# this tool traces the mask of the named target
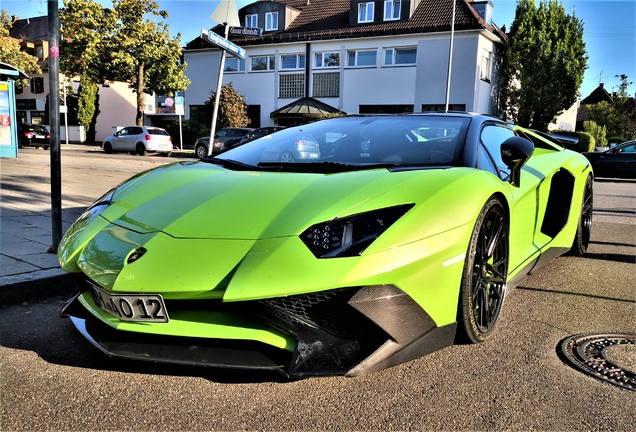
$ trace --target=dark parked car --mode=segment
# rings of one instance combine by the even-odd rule
[[[234,144],[238,143],[243,136],[254,130],[253,128],[224,128],[219,130],[215,133],[213,151],[212,149],[212,154],[216,154],[228,149]],[[195,143],[195,152],[200,159],[207,157],[209,142],[209,136],[198,138]]]
[[[261,137],[286,128],[283,126],[267,126],[269,127],[264,127],[256,129],[243,136],[237,144],[240,145]]]
[[[594,173],[596,177],[622,178],[636,178],[636,140],[624,142],[603,152],[587,152],[582,154],[591,162]]]
[[[48,150],[50,146],[50,133],[44,126],[35,124],[19,123],[18,126],[18,132],[19,148],[23,148],[24,146],[41,147],[45,150]]]

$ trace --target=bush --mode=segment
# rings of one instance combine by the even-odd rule
[[[202,127],[196,122],[189,120],[181,121],[182,127],[181,133],[183,138],[183,148],[194,148],[194,144],[197,138],[204,136],[209,136],[209,130]],[[175,121],[166,126],[166,129],[171,136],[172,140],[174,146],[181,147],[179,126],[179,122]]]
[[[608,143],[608,146],[610,146],[613,144],[619,144],[629,140],[623,137],[618,137],[614,136],[616,137],[611,137],[607,139]]]
[[[594,137],[596,141],[596,146],[603,147],[607,147],[608,143],[606,137],[606,133],[607,131],[605,126],[599,126],[596,122],[587,120],[589,121],[584,121],[583,126],[583,131],[588,133]]]

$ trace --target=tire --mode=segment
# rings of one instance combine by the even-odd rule
[[[501,203],[497,198],[491,197],[483,208],[478,217],[471,237],[465,261],[461,283],[458,313],[458,340],[464,342],[479,343],[488,339],[492,334],[499,318],[504,300],[507,280],[509,253],[508,226],[508,218]]]
[[[171,156],[171,152],[165,152],[160,154],[165,157],[169,157]]]
[[[281,153],[279,157],[279,160],[283,162],[291,162],[295,161],[293,154],[287,151],[285,151]]]
[[[580,256],[584,255],[587,250],[589,243],[591,232],[593,209],[593,181],[591,176],[588,176],[586,180],[581,207],[581,210],[578,222],[576,234],[571,248],[569,252],[571,255]]]
[[[104,152],[108,154],[112,154],[113,153],[113,149],[111,144],[109,142],[105,142],[103,146]]]
[[[198,158],[203,159],[207,157],[207,148],[203,145],[198,145],[195,150],[197,157],[200,157]]]
[[[49,146],[43,146],[42,149],[46,151],[47,150],[49,150]]]
[[[140,156],[145,156],[147,152],[146,153],[146,149],[143,143],[137,143],[136,148],[136,154]]]

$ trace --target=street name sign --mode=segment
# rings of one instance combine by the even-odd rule
[[[262,37],[263,32],[263,28],[245,27],[229,27],[229,35],[236,36],[258,37]]]
[[[236,57],[243,59],[245,58],[246,52],[244,49],[215,33],[202,28],[202,38],[225,50],[229,52]]]

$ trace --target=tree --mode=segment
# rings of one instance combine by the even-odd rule
[[[247,115],[247,105],[245,97],[239,94],[236,89],[232,86],[232,83],[227,83],[222,85],[219,101],[219,107],[215,130],[227,127],[245,127],[250,123],[250,119]],[[216,91],[211,91],[209,99],[205,103],[206,124],[211,126],[214,104],[216,95]]]
[[[606,130],[605,126],[601,126],[597,124],[593,121],[584,121],[583,126],[583,131],[593,136],[595,140],[596,146],[602,147],[606,147],[608,144],[606,137]]]
[[[613,96],[614,104],[611,105],[605,101],[595,104],[587,106],[590,120],[594,121],[599,125],[604,126],[607,130],[607,137],[624,137],[628,139],[632,139],[636,138],[636,102],[634,98],[630,98],[627,92],[629,87],[633,83],[628,81],[628,76],[623,74],[617,77],[621,80],[618,91]]]
[[[563,6],[556,0],[541,0],[537,8],[534,0],[518,0],[515,18],[512,24],[507,45],[507,64],[504,76],[507,99],[507,112],[518,125],[547,131],[548,124],[562,111],[570,107],[577,99],[577,90],[581,85],[588,58],[583,40],[583,22],[574,15],[567,15]]]
[[[130,87],[137,95],[137,107],[136,122],[139,126],[143,123],[144,101],[144,93],[151,94],[171,95],[175,92],[185,90],[189,82],[184,73],[186,65],[179,62],[181,53],[180,34],[172,40],[168,28],[162,21],[156,23],[150,19],[143,19],[147,15],[163,18],[168,18],[167,12],[160,10],[158,4],[152,0],[113,0],[113,9],[103,9],[101,5],[91,0],[65,0],[65,7],[60,14],[65,40],[61,45],[64,61],[59,64],[62,71],[73,76],[81,75],[85,79],[97,84],[105,85],[113,81],[128,82]]]
[[[10,16],[3,8],[0,12],[0,61],[11,65],[19,69],[28,75],[39,74],[43,73],[36,57],[21,51],[19,41],[10,37],[10,29],[12,25]],[[25,84],[25,80],[17,80],[15,84],[21,87]]]
[[[113,8],[118,19],[111,45],[111,78],[115,80],[130,82],[130,87],[137,95],[137,111],[136,120],[138,125],[143,125],[144,92],[150,94],[173,95],[175,91],[182,91],[186,89],[190,82],[184,74],[186,64],[180,64],[181,49],[180,44],[180,34],[174,39],[170,39],[169,27],[161,21],[156,23],[150,19],[144,19],[145,14],[168,19],[168,12],[158,9],[159,5],[153,0],[113,0]]]

